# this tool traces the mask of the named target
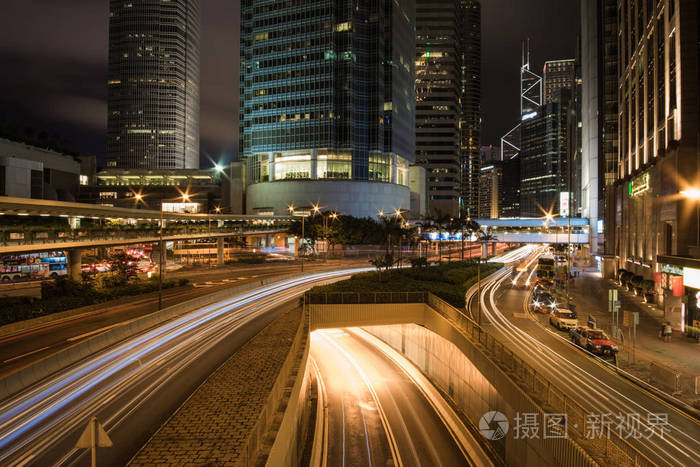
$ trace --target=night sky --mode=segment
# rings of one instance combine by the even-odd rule
[[[97,0],[3,0],[0,18],[0,122],[13,122],[58,134],[69,140],[71,149],[83,153],[97,155],[100,161],[104,160],[107,113],[107,88],[108,2]],[[482,92],[483,144],[499,144],[501,135],[516,123],[519,111],[518,96],[521,42],[530,36],[531,40],[533,70],[540,72],[544,60],[574,58],[578,25],[578,0],[482,0],[483,11],[482,74]],[[200,121],[202,166],[208,165],[207,156],[217,160],[230,158],[237,146],[238,72],[238,34],[239,2],[234,0],[201,0],[202,10],[201,46],[201,112]]]

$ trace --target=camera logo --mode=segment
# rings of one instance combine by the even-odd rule
[[[484,437],[489,440],[499,440],[505,437],[509,427],[509,423],[506,417],[503,413],[496,411],[489,411],[482,416],[479,422],[479,430]]]

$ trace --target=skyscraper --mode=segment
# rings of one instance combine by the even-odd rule
[[[544,105],[553,101],[557,95],[557,91],[561,89],[567,89],[571,91],[574,85],[575,79],[576,62],[575,59],[566,59],[562,60],[556,60],[546,61],[543,68],[543,91]]]
[[[299,0],[272,3],[260,0],[242,0],[241,5],[240,154],[247,162],[247,212],[283,214],[288,206],[305,207],[317,202],[326,208],[358,216],[376,216],[377,212],[410,208],[408,165],[414,160],[415,138],[415,97],[414,93],[415,17],[413,0],[364,2],[348,0]]]
[[[108,92],[108,116],[107,153],[109,166],[127,169],[178,169],[199,167],[199,71],[200,9],[199,0],[132,0],[128,1],[110,0]]]
[[[416,8],[416,161],[427,169],[429,181],[429,207],[432,214],[439,212],[451,215],[477,216],[478,208],[479,171],[480,161],[480,107],[481,13],[479,2],[466,0],[417,0]]]
[[[522,217],[542,217],[547,213],[560,214],[560,192],[568,192],[568,153],[567,118],[569,97],[564,96],[570,92],[563,90],[559,90],[560,97],[556,97],[554,101],[530,113],[521,125],[520,180],[520,209]],[[559,104],[564,101],[568,104]]]

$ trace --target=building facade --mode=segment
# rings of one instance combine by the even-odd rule
[[[228,200],[224,195],[222,186],[223,174],[215,169],[122,169],[108,168],[95,173],[96,184],[81,185],[80,202],[113,206],[156,210],[161,209],[166,212],[198,213],[231,212],[231,206],[226,204]]]
[[[559,97],[553,102],[543,106],[528,115],[521,125],[520,178],[520,209],[522,217],[544,217],[547,213],[560,214],[560,197],[562,192],[568,192],[568,145],[567,132],[568,106],[558,102],[568,102],[568,98]],[[567,94],[561,89],[560,94]]]
[[[674,288],[668,279],[664,287],[664,275],[673,275],[673,269],[659,257],[698,257],[700,242],[698,198],[693,195],[700,186],[700,108],[698,97],[700,91],[699,40],[699,8],[697,0],[664,0],[657,2],[637,2],[621,0],[617,4],[619,73],[618,88],[618,134],[619,154],[613,204],[605,225],[614,229],[614,260],[616,266],[656,282],[657,300],[665,304],[668,319],[677,327],[700,320],[700,312],[689,305],[699,290],[690,285]],[[687,306],[682,300],[682,295],[689,297]]]
[[[498,160],[481,167],[479,192],[480,196],[478,218],[482,219],[489,218],[498,218],[500,213],[500,194],[502,190],[503,177],[502,168]]]
[[[66,155],[50,150],[29,145],[23,143],[0,138],[0,196],[53,200],[74,202],[78,194],[81,171],[81,163],[77,157]]]
[[[239,153],[246,161],[246,209],[249,214],[268,212],[287,213],[287,206],[308,207],[314,202],[339,212],[360,216],[376,216],[379,211],[409,207],[408,169],[415,156],[415,98],[414,94],[415,16],[413,0],[365,2],[319,0],[278,2],[243,0],[241,4],[240,133]]]
[[[126,2],[119,0],[110,0],[109,40],[107,154],[109,167],[128,169],[190,169],[199,167],[199,71],[200,7],[199,0],[133,0]]]
[[[604,222],[606,210],[611,208],[613,204],[606,201],[608,189],[617,179],[618,135],[618,44],[617,21],[617,0],[582,0],[581,5],[581,57],[582,87],[581,104],[582,138],[580,172],[580,200],[578,204],[581,216],[590,220],[590,249],[592,254],[612,254],[614,228],[607,229]]]
[[[559,90],[564,89],[572,91],[575,82],[576,68],[576,59],[564,59],[562,60],[554,60],[546,61],[543,67],[543,92],[544,104],[554,102],[558,95]]]
[[[441,213],[456,216],[462,214],[476,217],[479,200],[478,196],[480,156],[479,146],[480,134],[480,109],[481,11],[479,1],[451,0],[417,0],[416,8],[416,160],[428,172],[429,207],[431,214]]]

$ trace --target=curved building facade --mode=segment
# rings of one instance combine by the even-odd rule
[[[282,215],[287,205],[304,206],[317,203],[344,213],[375,215],[381,210],[409,208],[408,175],[409,164],[414,161],[415,142],[414,55],[415,45],[414,0],[381,0],[374,2],[357,2],[350,0],[295,0],[274,3],[260,0],[242,0],[241,5],[240,154],[246,161],[248,186],[246,198],[247,213],[271,212]],[[366,209],[358,211],[354,200],[343,194],[364,191]],[[373,193],[383,194],[372,201]]]
[[[200,6],[199,0],[132,0],[128,1],[110,0],[108,95],[108,132],[107,153],[109,166],[128,169],[179,169],[199,167],[199,74]]]

